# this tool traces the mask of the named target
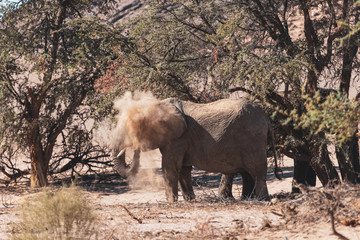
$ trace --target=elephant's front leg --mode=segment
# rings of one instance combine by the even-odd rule
[[[180,171],[182,170],[182,166],[185,150],[185,145],[180,139],[176,142],[168,145],[163,148],[159,148],[162,154],[162,167],[164,175],[166,197],[169,202],[176,202],[178,199],[178,186]]]
[[[190,166],[183,166],[180,173],[179,180],[182,193],[185,200],[188,201],[193,200],[195,197],[194,190],[193,192],[192,182],[191,171],[192,167]]]
[[[167,201],[172,203],[177,201],[178,199],[178,185],[179,173],[176,171],[165,166],[162,166],[163,170],[165,183],[165,192]]]

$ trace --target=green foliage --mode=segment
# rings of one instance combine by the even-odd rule
[[[271,93],[278,90],[281,85],[287,85],[297,97],[301,92],[303,74],[309,66],[305,54],[301,51],[295,56],[290,57],[281,49],[274,47],[275,44],[263,31],[247,6],[230,1],[226,3],[210,0],[206,1],[150,1],[149,5],[140,16],[122,27],[128,31],[129,41],[118,49],[118,69],[114,75],[121,81],[112,89],[120,94],[125,90],[149,89],[160,97],[175,96],[185,99],[198,102],[208,102],[229,96],[229,88],[240,86],[254,97],[264,100]],[[294,45],[301,49],[301,41],[295,41]]]
[[[224,26],[218,21],[225,20],[222,12],[223,4],[212,1],[191,2],[175,1],[151,1],[147,9],[142,12],[141,16],[123,27],[128,33],[129,41],[118,49],[120,62],[117,74],[121,80],[117,89],[130,90],[136,90],[151,89],[154,94],[161,97],[174,96],[193,101],[213,101],[226,95],[227,84],[212,73],[213,68],[220,56],[218,45],[222,42],[223,36],[217,34],[217,29]],[[172,7],[174,3],[178,7]]]
[[[334,138],[338,143],[343,143],[353,136],[357,129],[360,116],[360,105],[359,101],[352,100],[348,99],[345,95],[340,92],[335,93],[331,92],[328,96],[324,97],[318,90],[314,96],[311,96],[305,93],[302,97],[305,109],[301,114],[294,109],[290,114],[289,119],[295,122],[295,126],[302,129],[310,130],[311,134],[315,135],[321,132],[323,132]]]
[[[349,93],[350,80],[354,79],[357,45],[353,42],[358,39],[352,35],[351,39],[339,49],[337,39],[350,33],[335,22],[341,19],[351,26],[358,17],[358,9],[347,1],[335,4],[331,1],[321,1],[317,0],[306,3],[302,1],[259,1],[241,0],[217,1],[213,0],[195,1],[165,0],[161,1],[151,0],[142,15],[122,28],[128,30],[129,41],[118,49],[119,63],[118,71],[113,71],[122,79],[114,90],[121,94],[122,90],[149,89],[160,97],[174,96],[187,100],[198,102],[207,102],[227,97],[233,92],[245,93],[260,101],[274,117],[273,121],[280,140],[281,150],[289,157],[304,160],[315,159],[319,160],[314,168],[324,184],[331,178],[337,180],[338,176],[327,156],[325,146],[332,135],[341,143],[356,131],[355,123],[358,116],[356,103],[347,100],[344,96],[332,95],[325,99],[311,98],[321,86],[340,86],[342,92]],[[294,20],[298,18],[305,20],[302,24]],[[355,169],[342,169],[342,173]]]
[[[278,16],[291,15],[293,10],[301,6],[293,3],[284,6],[282,1],[270,1],[262,3],[250,1],[229,1],[225,3],[209,0],[207,1],[150,1],[148,8],[140,17],[131,22],[125,27],[128,31],[130,42],[121,48],[118,53],[122,61],[119,67],[119,76],[124,76],[124,84],[119,86],[134,89],[149,88],[159,92],[161,96],[175,94],[179,97],[197,101],[205,101],[205,96],[201,94],[197,95],[196,89],[217,93],[217,97],[209,98],[211,100],[228,96],[228,89],[236,86],[258,99],[265,101],[275,110],[279,107],[283,110],[289,111],[303,107],[301,97],[303,87],[307,84],[306,73],[315,70],[310,58],[306,39],[301,38],[291,39],[286,21]],[[319,30],[317,38],[325,39],[328,33]],[[324,19],[329,17],[329,21],[323,20],[323,24],[330,24],[331,15],[324,14]],[[316,77],[321,76],[322,69],[316,69]],[[322,50],[327,50],[332,53],[326,46],[319,46]],[[284,31],[281,35],[277,35],[277,31]],[[284,94],[278,92],[285,88]],[[318,22],[315,18],[314,24]]]
[[[73,186],[68,188],[64,187],[62,189],[55,192],[45,191],[27,199],[23,204],[19,222],[14,225],[14,231],[12,235],[12,239],[17,240],[51,240],[56,239],[60,240],[83,239],[97,239],[98,234],[97,225],[96,226],[97,221],[92,209],[82,194],[85,194],[77,188]]]

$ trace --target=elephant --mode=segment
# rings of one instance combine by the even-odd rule
[[[243,198],[253,196],[261,200],[270,200],[266,183],[267,169],[267,159],[266,148],[269,135],[274,145],[272,130],[269,119],[259,105],[246,98],[220,100],[210,103],[202,104],[184,101],[174,98],[169,98],[156,102],[145,109],[138,109],[134,107],[128,111],[125,118],[119,119],[119,132],[114,133],[115,140],[111,147],[114,158],[114,168],[121,176],[126,178],[135,175],[139,167],[140,152],[152,150],[159,148],[162,156],[162,167],[165,185],[165,192],[167,201],[175,203],[178,199],[178,184],[184,199],[188,201],[195,198],[192,183],[191,171],[193,167],[210,172],[221,173],[229,176],[239,173],[243,175]],[[135,149],[132,163],[129,167],[125,162],[125,152],[128,147]],[[277,161],[275,157],[275,175],[280,179],[277,173]],[[143,113],[148,112],[150,107],[155,114],[152,115]],[[117,106],[120,110],[123,106]]]

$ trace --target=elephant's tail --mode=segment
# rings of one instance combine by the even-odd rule
[[[274,171],[275,177],[280,180],[283,178],[279,175],[279,171],[282,175],[282,172],[281,168],[278,167],[278,159],[276,150],[275,145],[275,139],[273,130],[270,124],[269,125],[269,132],[271,144],[272,149],[274,153],[274,166],[275,164]]]

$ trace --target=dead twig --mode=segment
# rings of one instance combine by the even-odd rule
[[[329,206],[328,211],[328,213],[330,216],[331,225],[334,236],[335,235],[341,239],[342,240],[348,240],[350,239],[346,237],[340,233],[335,229],[335,212],[337,208],[339,205],[340,200],[340,196],[338,196],[336,201],[334,205],[330,208]]]
[[[273,214],[281,217],[284,218],[284,215],[275,211],[276,210],[272,210],[271,213],[273,213]]]
[[[119,205],[128,213],[128,215],[138,222],[140,224],[142,224],[142,220],[138,218],[132,213],[123,205]]]

